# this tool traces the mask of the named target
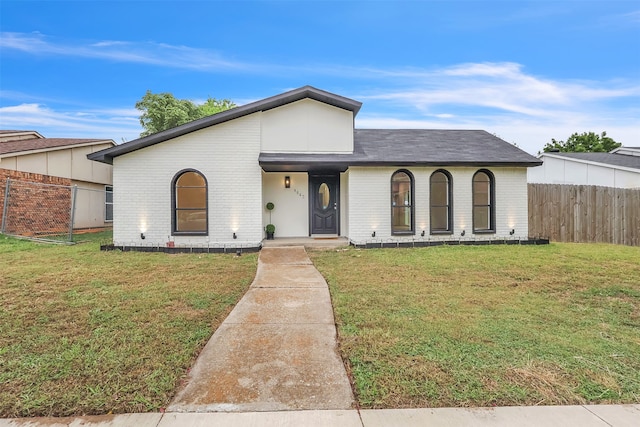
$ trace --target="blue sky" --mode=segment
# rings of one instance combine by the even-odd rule
[[[565,140],[572,132],[602,131],[628,146],[640,146],[640,1],[256,1],[0,1],[0,129],[33,129],[48,137],[85,137],[108,138],[119,142],[135,139],[141,131],[135,104],[147,90],[170,93],[199,103],[209,96],[243,104],[307,84],[364,102],[355,124],[360,128],[403,128],[484,129],[534,154],[553,138]]]

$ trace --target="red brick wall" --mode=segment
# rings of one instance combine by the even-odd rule
[[[70,217],[71,189],[71,179],[26,172],[16,171],[5,169],[0,169],[0,229],[2,229],[2,211],[4,203],[7,178],[11,180],[11,185],[5,233],[10,234],[31,236],[61,233],[68,231]],[[36,184],[51,184],[45,186]]]

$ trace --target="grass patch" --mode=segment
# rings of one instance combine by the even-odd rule
[[[255,273],[257,255],[188,254],[172,255],[160,253],[120,252],[99,252],[99,244],[110,237],[107,233],[80,236],[86,243],[71,246],[44,244],[0,236],[0,326],[0,417],[56,416],[155,411],[167,405],[185,374],[204,344],[249,286]]]
[[[553,244],[541,246],[453,246],[413,249],[316,251],[309,254],[330,285],[343,355],[350,365],[359,402],[365,408],[630,403],[640,403],[640,248],[597,244]]]

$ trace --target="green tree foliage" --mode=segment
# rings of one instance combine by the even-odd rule
[[[209,116],[235,107],[236,105],[231,101],[227,99],[219,100],[209,97],[206,102],[198,107],[200,112],[202,113],[201,117]]]
[[[585,132],[581,134],[575,133],[570,136],[566,141],[557,141],[552,138],[552,142],[545,144],[543,151],[546,152],[554,151],[567,152],[609,152],[614,149],[619,147],[623,144],[617,142],[611,138],[606,136],[606,132],[603,131],[600,135],[593,132]]]
[[[209,97],[204,104],[198,105],[186,99],[178,99],[168,92],[155,94],[148,90],[145,94],[134,106],[141,112],[139,119],[144,131],[139,135],[143,137],[193,121],[214,114],[227,110],[236,106],[232,101],[226,99],[220,100]]]

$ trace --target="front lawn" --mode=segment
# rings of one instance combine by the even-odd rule
[[[168,404],[184,375],[208,339],[249,286],[255,273],[257,255],[225,255],[100,252],[98,238],[84,234],[81,239],[92,242],[69,246],[42,244],[0,236],[0,417],[54,416],[155,411]]]
[[[338,326],[341,349],[354,377],[359,404],[367,408],[519,405],[549,405],[595,403],[640,403],[640,248],[597,244],[552,244],[543,246],[455,246],[412,249],[316,251],[310,253],[314,263],[329,282]]]

